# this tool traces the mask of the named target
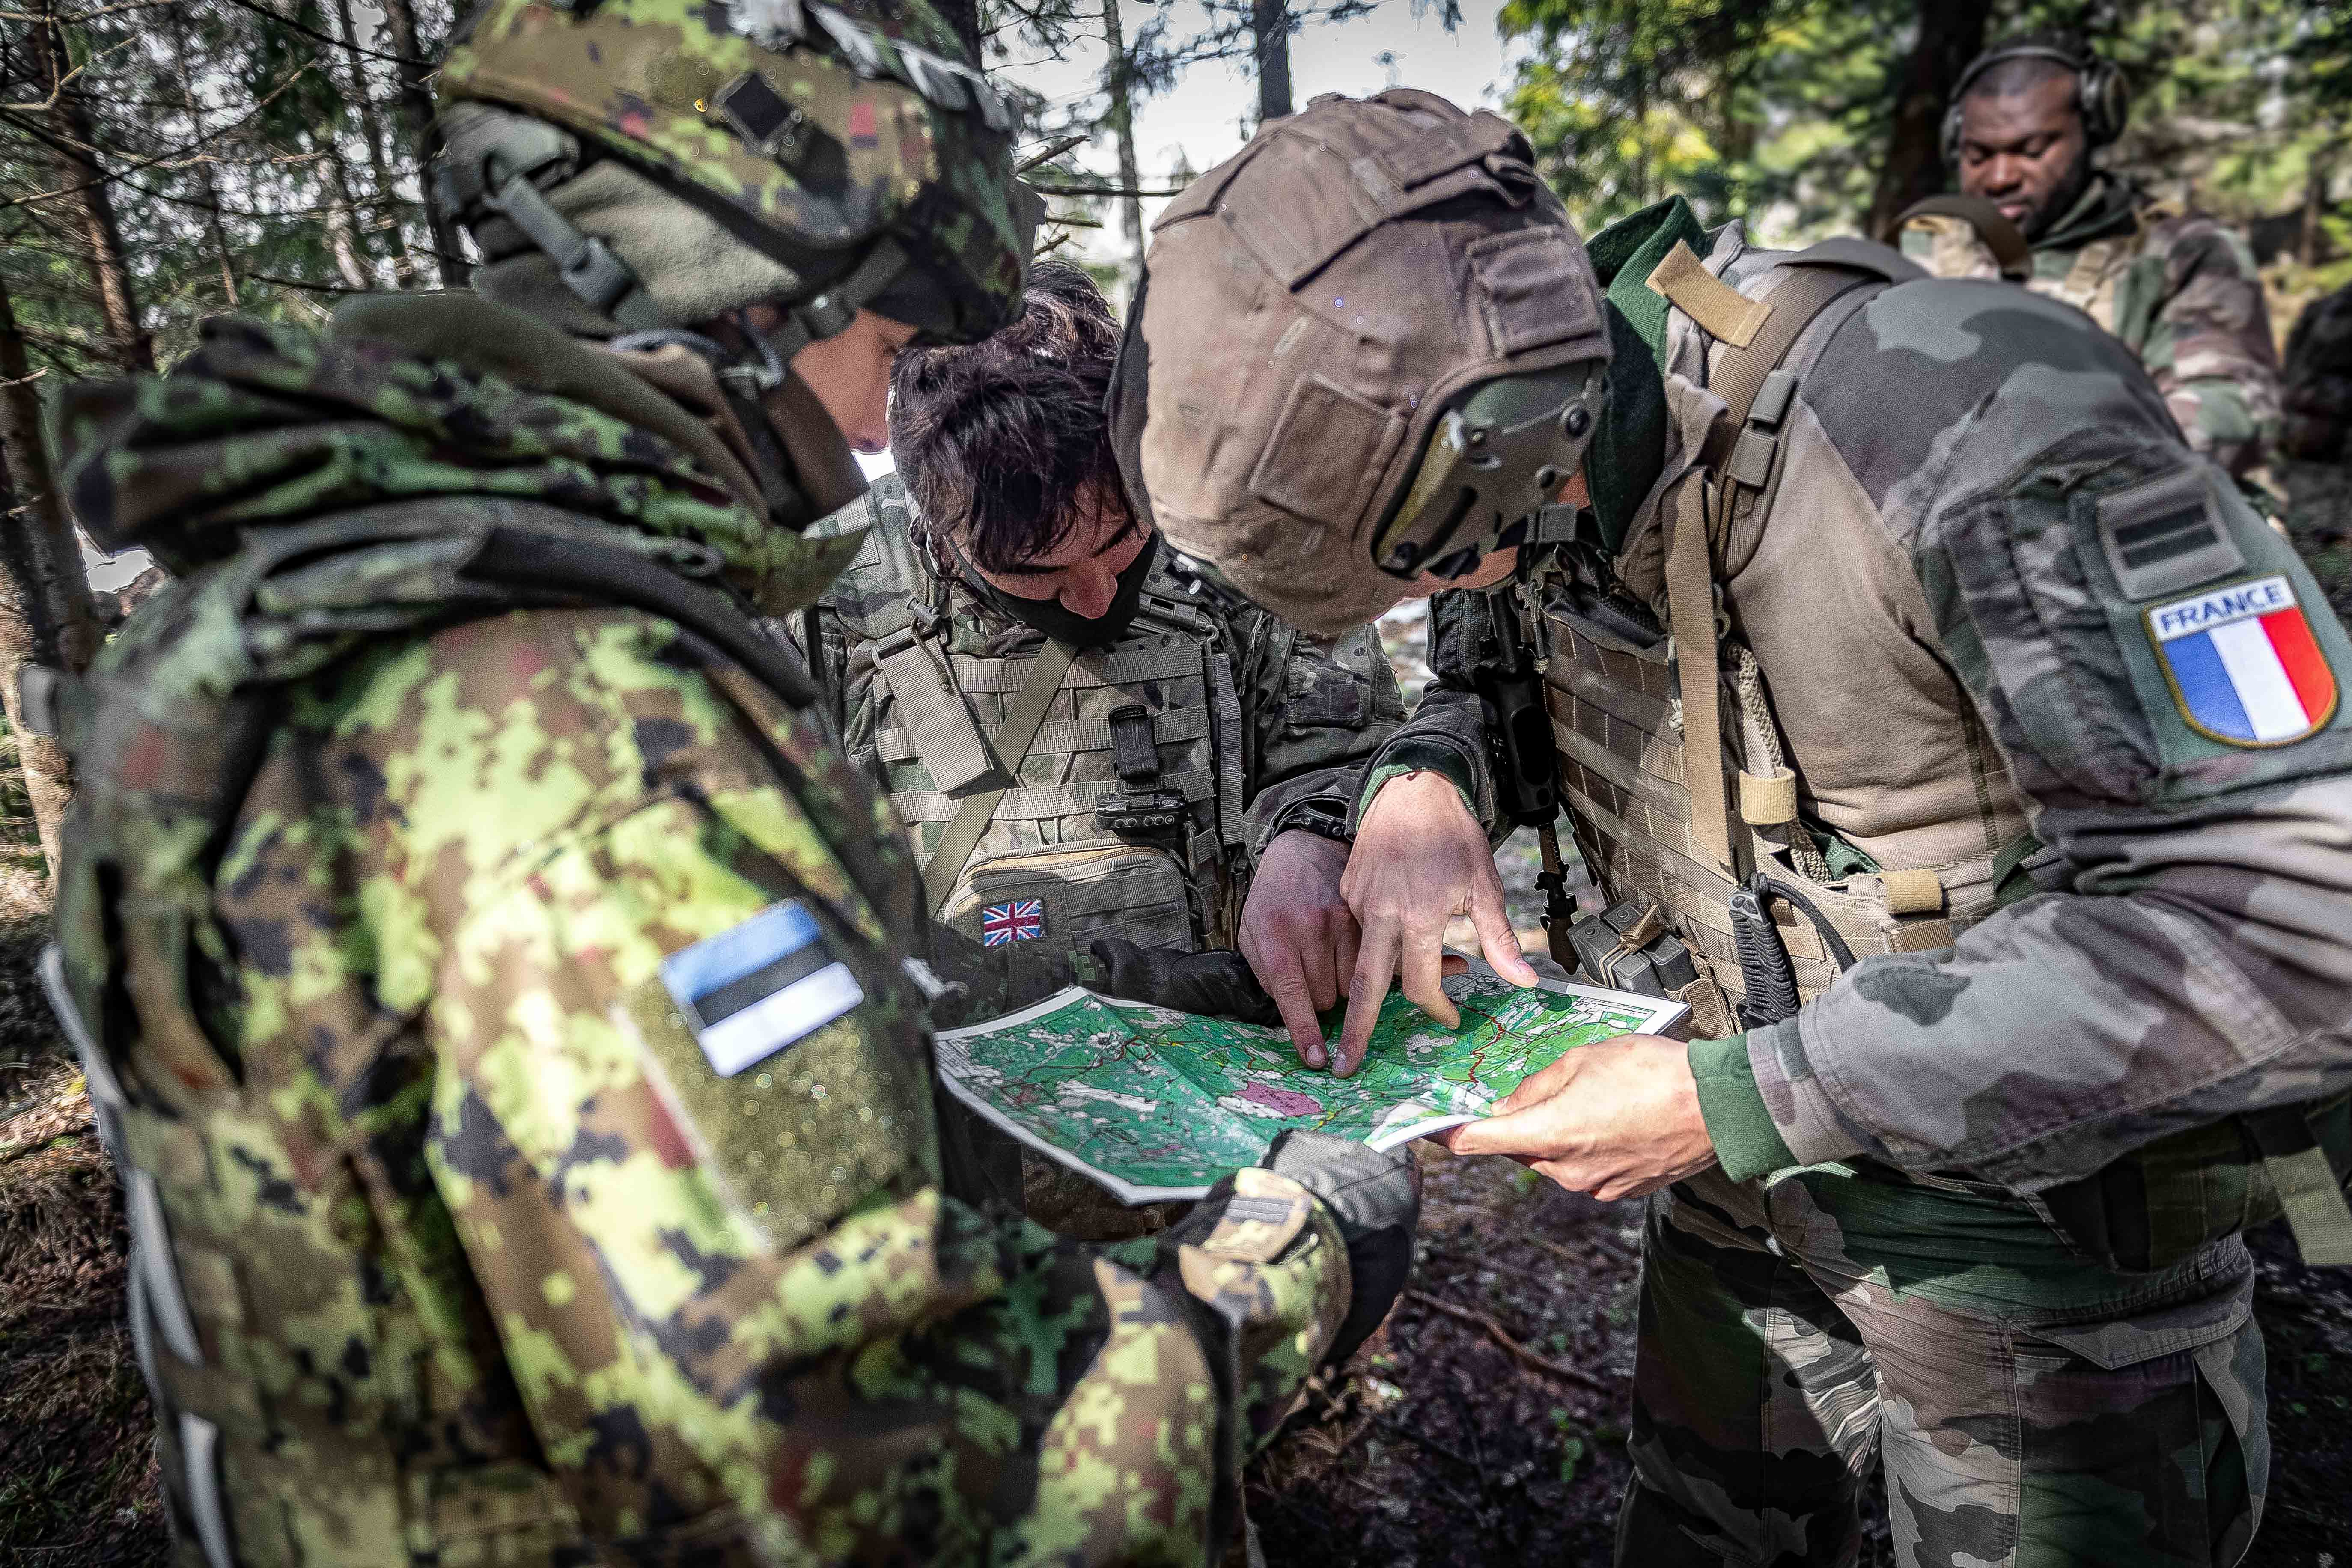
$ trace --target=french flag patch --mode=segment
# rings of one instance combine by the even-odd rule
[[[992,947],[1014,942],[1039,939],[1045,935],[1045,917],[1041,899],[1028,899],[986,907],[982,910],[982,933],[984,945]]]
[[[729,1078],[791,1046],[859,1005],[865,996],[853,973],[833,954],[814,920],[798,900],[785,900],[720,933],[670,954],[660,965],[661,978],[715,1071]]]
[[[2273,746],[2302,740],[2329,722],[2339,699],[2336,676],[2319,648],[2288,578],[2276,575],[2218,588],[2152,607],[2145,616],[2179,706],[2192,728],[2212,739],[2239,746]]]

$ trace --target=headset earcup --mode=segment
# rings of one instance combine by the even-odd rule
[[[2078,95],[2087,139],[2092,146],[2103,146],[2114,142],[2122,133],[2127,121],[2129,89],[2119,69],[2111,62],[2094,56],[2084,65],[2079,79]]]

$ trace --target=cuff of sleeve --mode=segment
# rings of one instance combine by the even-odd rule
[[[1798,1164],[1758,1088],[1745,1034],[1723,1039],[1693,1041],[1687,1058],[1696,1083],[1705,1124],[1726,1175],[1735,1181],[1746,1181]]]
[[[1443,774],[1457,788],[1474,816],[1478,814],[1476,782],[1465,759],[1454,748],[1438,742],[1408,740],[1387,750],[1367,772],[1350,821],[1351,827],[1360,824],[1362,815],[1381,787],[1393,779],[1412,772],[1433,771]]]
[[[1883,1157],[1886,1151],[1866,1136],[1841,1111],[1815,1070],[1808,1048],[1807,1020],[1818,1023],[1829,997],[1818,998],[1793,1017],[1748,1031],[1744,1068],[1795,1165],[1820,1164],[1864,1153]]]

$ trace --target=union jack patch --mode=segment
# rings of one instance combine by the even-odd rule
[[[1046,931],[1042,899],[1028,899],[986,907],[982,910],[982,932],[984,945],[994,946],[1019,941],[1041,939]]]

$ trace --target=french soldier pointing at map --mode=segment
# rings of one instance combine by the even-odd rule
[[[1368,768],[1342,891],[1361,930],[1338,1070],[1353,1070],[1391,979],[1439,1016],[1442,930],[1466,912],[1497,971],[1523,983],[1490,854],[1501,791],[1539,771],[1561,796],[1601,896],[1551,923],[1556,954],[1645,973],[1693,1009],[1693,1044],[1634,1034],[1571,1052],[1449,1141],[1458,1152],[1507,1153],[1602,1198],[1650,1194],[1623,1562],[1844,1564],[1858,1551],[1858,1478],[1880,1457],[1902,1563],[2237,1563],[2258,1525],[2267,1475],[2263,1366],[2242,1229],[2284,1209],[2312,1258],[2352,1261],[2344,1186],[2352,1047],[2352,724],[2339,698],[2352,647],[2290,551],[2190,447],[2133,355],[2075,310],[1992,281],[1932,280],[1892,251],[1853,240],[1772,253],[1668,200],[1580,242],[1507,122],[1403,89],[1364,102],[1325,97],[1198,181],[1160,216],[1110,404],[1129,491],[1176,550],[1308,631],[1337,629],[1443,586],[1429,697]],[[1530,647],[1540,701],[1496,731],[1460,639],[1490,636]]]

